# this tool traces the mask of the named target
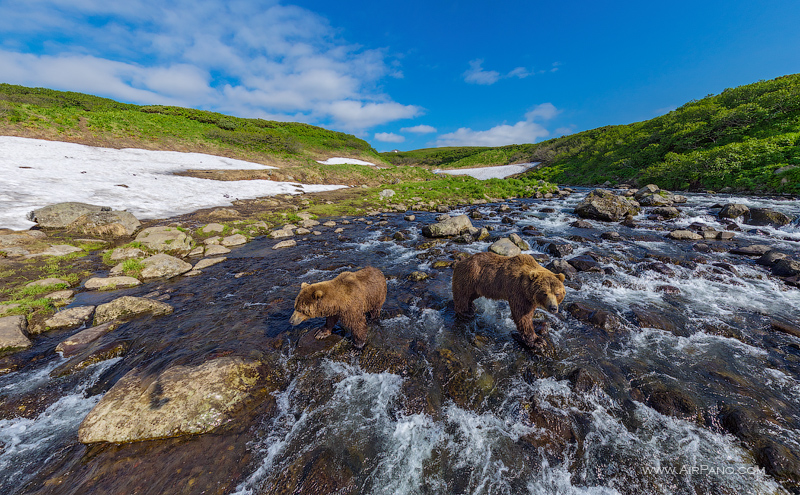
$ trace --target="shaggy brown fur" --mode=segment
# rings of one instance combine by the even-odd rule
[[[293,313],[290,321],[292,325],[296,325],[310,318],[327,317],[325,326],[317,330],[315,336],[318,340],[327,337],[340,318],[343,326],[352,331],[355,347],[362,348],[366,342],[367,328],[365,313],[370,313],[370,318],[377,318],[386,299],[387,289],[386,279],[381,271],[371,266],[355,272],[343,272],[332,280],[312,284],[302,283],[300,292],[296,298]]]
[[[543,344],[541,337],[537,336],[532,319],[533,314],[537,307],[556,313],[565,296],[564,274],[555,274],[539,265],[531,255],[523,254],[512,257],[501,256],[490,252],[476,254],[457,263],[454,267],[452,282],[452,289],[456,312],[460,314],[471,314],[473,310],[473,301],[479,297],[509,301],[513,321],[526,344],[532,347]]]

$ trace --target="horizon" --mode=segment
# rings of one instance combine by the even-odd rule
[[[633,123],[665,114],[685,103],[729,88],[799,72],[800,52],[785,48],[800,45],[800,34],[794,28],[800,9],[796,2],[782,1],[763,6],[742,1],[671,4],[670,9],[630,3],[608,7],[583,2],[579,7],[514,1],[490,7],[474,1],[427,4],[380,5],[364,2],[333,5],[315,0],[244,2],[170,2],[166,5],[144,0],[114,6],[91,0],[75,4],[61,0],[44,0],[35,4],[13,0],[0,5],[0,63],[7,83],[92,94],[136,104],[164,104],[202,109],[238,116],[302,122],[357,135],[381,152],[451,146],[497,146],[538,142],[603,126]]]

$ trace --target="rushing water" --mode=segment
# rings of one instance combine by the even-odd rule
[[[573,208],[583,194],[564,200],[511,202],[512,211],[472,222],[495,227],[493,234],[519,233],[540,254],[551,240],[572,243],[575,255],[593,252],[604,271],[584,272],[569,286],[564,306],[577,301],[608,311],[622,323],[616,330],[602,330],[565,314],[545,315],[557,356],[552,359],[535,355],[518,343],[507,303],[478,299],[473,320],[454,317],[449,268],[433,269],[436,260],[452,260],[453,252],[484,252],[490,243],[444,244],[419,251],[421,226],[434,221],[435,214],[418,213],[416,222],[405,222],[402,215],[385,215],[385,226],[352,219],[340,237],[330,232],[302,239],[295,249],[272,251],[275,240],[260,238],[233,252],[227,261],[204,270],[205,275],[111,293],[81,293],[74,304],[99,304],[122,294],[159,296],[177,308],[173,316],[135,320],[103,338],[133,343],[124,357],[104,362],[67,377],[51,378],[51,372],[64,362],[52,350],[69,333],[40,337],[33,348],[16,356],[21,368],[0,378],[0,493],[475,493],[496,494],[785,493],[791,482],[778,482],[762,469],[763,445],[800,453],[800,341],[770,328],[771,318],[800,322],[800,294],[748,258],[727,253],[733,244],[766,244],[797,257],[800,230],[796,224],[779,229],[743,226],[733,242],[708,241],[710,252],[695,252],[691,243],[667,240],[663,228],[684,227],[699,221],[723,231],[710,205],[734,201],[800,215],[797,202],[693,195],[676,221],[649,221],[643,213],[636,228],[591,221],[596,230],[573,228]],[[171,364],[196,364],[228,354],[251,357],[268,356],[281,368],[286,383],[270,397],[270,405],[236,431],[135,444],[83,446],[76,441],[77,426],[103,393],[130,369],[160,370]],[[309,352],[299,338],[323,323],[319,318],[293,328],[287,323],[300,282],[314,282],[369,265],[382,269],[390,282],[381,322],[371,324],[368,348],[356,352],[346,343]],[[733,436],[720,413],[732,407],[745,411],[759,424],[755,437]],[[636,307],[663,317],[667,330],[638,325]],[[598,236],[609,229],[620,232],[622,241],[605,241]],[[415,283],[406,276],[419,269],[432,277]],[[482,205],[476,209],[489,216],[498,205]],[[664,262],[672,272],[653,270],[653,262]],[[593,377],[588,385],[576,378],[576,372]],[[23,415],[13,408],[20,404],[33,404]],[[505,214],[516,220],[513,224],[500,223]],[[402,230],[406,241],[390,237]]]

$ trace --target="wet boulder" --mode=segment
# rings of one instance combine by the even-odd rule
[[[674,202],[673,198],[674,196],[671,192],[664,190],[653,184],[649,184],[640,189],[635,193],[634,198],[643,206],[671,206]]]
[[[516,233],[511,233],[508,238],[518,247],[523,251],[530,250],[530,245],[525,241]]]
[[[427,237],[435,238],[455,236],[467,232],[474,228],[468,216],[466,215],[461,215],[449,218],[434,224],[423,227],[422,234]]]
[[[195,366],[174,365],[153,376],[141,370],[133,370],[120,379],[103,397],[82,422],[78,431],[78,440],[86,444],[100,442],[125,443],[138,441],[207,433],[227,426],[232,422],[235,412],[247,402],[252,401],[252,392],[260,380],[262,371],[260,363],[236,357],[223,357]]]
[[[679,336],[688,336],[688,333],[683,331],[681,326],[677,324],[678,318],[673,314],[669,314],[653,307],[645,307],[634,305],[630,307],[636,323],[640,328],[653,328],[666,331]]]
[[[579,320],[589,324],[593,325],[602,329],[609,333],[612,333],[621,328],[621,322],[616,316],[607,311],[582,302],[572,302],[567,306],[566,311]]]
[[[778,261],[787,257],[787,255],[778,251],[772,250],[763,254],[756,262],[758,264],[764,266],[770,267]]]
[[[750,210],[746,205],[742,204],[729,203],[724,205],[718,214],[718,218],[722,218],[735,219],[744,216],[748,214]]]
[[[792,277],[800,275],[800,261],[785,258],[777,261],[772,265],[772,270],[773,274],[778,276],[785,277]]]
[[[111,290],[119,288],[132,287],[140,284],[141,282],[137,278],[126,276],[118,276],[114,277],[93,277],[86,281],[83,288],[90,290]]]
[[[545,251],[550,255],[557,258],[561,258],[568,255],[572,253],[574,249],[572,245],[568,243],[564,242],[551,242],[546,244]]]
[[[618,221],[627,216],[631,216],[635,215],[639,212],[639,208],[625,198],[603,189],[596,189],[588,194],[584,200],[575,207],[575,213],[581,217],[605,221]]]
[[[69,357],[77,353],[86,347],[91,343],[117,327],[116,322],[108,322],[103,324],[85,329],[67,338],[57,345],[55,351],[61,353],[63,357]]]
[[[731,254],[749,256],[762,256],[773,249],[769,245],[754,244],[755,245],[743,246],[734,248],[729,251]]]
[[[19,349],[31,346],[31,342],[26,335],[27,323],[26,317],[21,315],[0,317],[0,350]]]
[[[181,255],[187,254],[192,248],[192,238],[184,232],[175,227],[151,227],[145,229],[137,235],[135,240],[141,243],[149,249],[160,252],[169,252]]]
[[[573,266],[577,270],[581,272],[587,271],[596,272],[602,272],[600,265],[597,261],[588,254],[577,256],[567,260],[569,264]]]
[[[676,208],[672,206],[664,206],[653,209],[652,213],[666,219],[676,218],[680,215],[680,211]]]
[[[779,227],[790,224],[794,219],[794,218],[780,212],[766,208],[751,208],[745,222],[751,225]]]
[[[228,236],[221,239],[220,244],[225,247],[229,247],[241,245],[247,243],[247,237],[241,234],[233,234],[235,235]]]
[[[117,248],[113,250],[110,256],[110,261],[122,261],[130,259],[143,258],[146,256],[145,252],[137,248],[130,247],[128,248]]]
[[[590,229],[594,228],[592,224],[584,220],[577,220],[571,223],[570,222],[570,226],[574,228],[589,229]]]
[[[490,246],[488,250],[496,254],[503,256],[515,256],[521,254],[521,250],[511,239],[507,238],[501,238]]]
[[[346,462],[342,463],[340,459],[347,451],[343,449],[333,449],[326,447],[316,447],[302,454],[278,474],[274,482],[269,484],[261,493],[265,495],[306,494],[347,494],[356,492],[356,485],[353,472]]]
[[[545,266],[545,268],[556,274],[560,273],[564,273],[566,280],[574,280],[577,278],[578,272],[575,267],[571,265],[568,261],[561,259],[556,259],[551,262]]]
[[[173,307],[166,303],[147,298],[130,296],[123,296],[112,301],[98,306],[95,313],[94,324],[97,325],[114,320],[127,320],[147,314],[158,316],[170,314],[173,312]]]
[[[685,419],[693,419],[697,417],[699,413],[699,408],[694,399],[677,385],[673,386],[658,382],[654,382],[639,384],[635,381],[631,384],[635,391],[643,395],[644,401],[648,406],[664,415]]]
[[[670,239],[677,240],[699,240],[704,238],[703,236],[692,231],[679,229],[671,232],[667,235]]]

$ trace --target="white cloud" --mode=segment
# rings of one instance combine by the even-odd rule
[[[438,131],[435,127],[428,125],[417,125],[417,126],[401,128],[400,131],[402,132],[419,133],[417,134],[434,133]]]
[[[525,119],[512,125],[502,124],[483,131],[478,131],[468,128],[460,128],[455,132],[444,134],[438,137],[435,143],[437,147],[454,146],[500,146],[514,144],[534,143],[537,139],[549,136],[549,131],[534,119],[547,120],[557,115],[560,111],[550,103],[544,103],[533,108],[525,114]]]
[[[516,77],[522,79],[532,75],[530,71],[524,67],[517,67],[508,73],[507,77]]]
[[[500,79],[500,74],[495,71],[486,71],[482,68],[483,60],[480,59],[469,61],[470,69],[463,73],[466,82],[474,84],[485,85],[492,85]]]
[[[383,133],[376,133],[374,137],[376,141],[396,143],[401,143],[405,141],[405,137],[397,134],[391,133],[381,132]]]
[[[364,49],[340,38],[339,32],[324,18],[301,7],[281,5],[275,0],[259,1],[177,0],[167,3],[154,0],[129,0],[123,3],[94,0],[8,0],[0,3],[0,58],[4,82],[85,92],[142,104],[171,103],[251,116],[269,115],[320,124],[336,124],[353,131],[421,114],[420,107],[397,103],[379,89],[382,78],[403,76],[395,61],[388,63],[385,51]],[[32,55],[25,46],[45,47]]]

